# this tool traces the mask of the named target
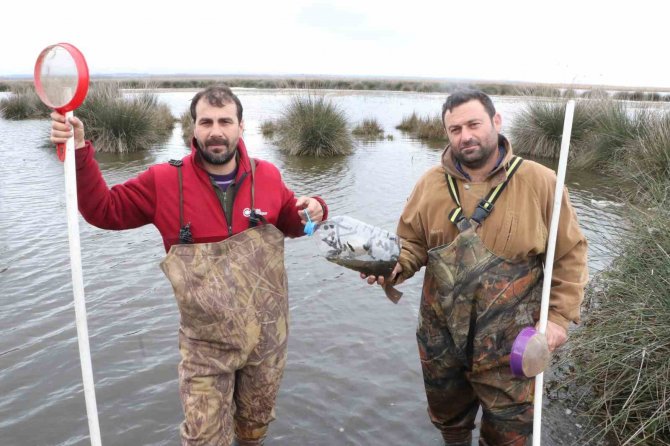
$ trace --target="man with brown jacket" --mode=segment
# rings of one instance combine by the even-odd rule
[[[440,165],[430,169],[420,178],[408,200],[399,222],[397,232],[403,242],[400,258],[390,279],[398,283],[410,277],[422,267],[426,266],[417,336],[430,418],[442,434],[446,445],[470,445],[475,418],[481,404],[483,410],[480,445],[524,445],[532,431],[534,379],[517,378],[510,372],[509,359],[512,343],[523,327],[537,323],[540,308],[542,264],[547,245],[556,179],[553,171],[537,163],[514,156],[510,143],[499,133],[502,121],[488,96],[476,90],[464,90],[450,94],[443,106],[443,121],[449,140]],[[586,257],[587,243],[579,228],[577,218],[566,191],[563,195],[553,270],[549,317],[546,336],[551,351],[567,341],[567,328],[570,322],[578,322],[583,290],[588,278]],[[370,276],[367,283],[383,283],[383,278]]]

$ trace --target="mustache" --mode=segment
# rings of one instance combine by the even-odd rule
[[[480,145],[480,141],[478,139],[474,138],[470,138],[470,139],[461,142],[459,146],[460,149],[474,145]]]
[[[208,147],[214,145],[224,145],[229,148],[229,141],[227,138],[219,137],[211,137],[205,141],[205,146]]]

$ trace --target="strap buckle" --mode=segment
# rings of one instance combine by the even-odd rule
[[[262,223],[267,225],[267,220],[254,209],[253,208],[250,212],[249,219],[249,227],[255,227]]]
[[[494,208],[493,204],[482,198],[478,204],[473,213],[471,219],[475,221],[479,224],[490,215]]]
[[[179,231],[179,243],[182,244],[190,244],[194,243],[193,237],[192,234],[190,227],[190,223],[186,224],[186,225],[181,227]]]

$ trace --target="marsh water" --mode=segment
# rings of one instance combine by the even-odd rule
[[[415,337],[422,272],[399,288],[405,294],[397,306],[389,302],[380,288],[367,286],[356,273],[320,258],[311,239],[286,240],[286,262],[289,280],[291,325],[288,362],[276,408],[277,419],[270,427],[267,445],[441,445],[440,436],[428,419]],[[62,166],[47,141],[49,121],[0,121],[0,399],[0,446],[89,444],[72,300]],[[165,253],[157,230],[149,226],[129,231],[116,232],[97,229],[80,220],[81,245],[90,341],[102,438],[104,445],[178,445],[178,427],[182,417],[177,388],[177,338],[178,314],[171,288],[158,266]],[[260,121],[277,117],[296,91],[238,89],[246,120],[245,140],[252,156],[276,163],[288,185],[299,195],[321,194],[328,201],[332,215],[348,215],[393,231],[404,203],[418,177],[438,160],[441,152],[393,128],[409,113],[438,114],[444,97],[440,94],[322,91],[345,110],[353,124],[367,117],[376,118],[393,140],[357,141],[354,154],[334,159],[295,158],[284,155],[258,132]],[[611,180],[589,172],[570,172],[566,182],[589,243],[591,276],[604,268],[612,258],[626,220]],[[170,141],[135,155],[96,155],[109,184],[122,182],[154,163],[186,155],[178,124]],[[566,415],[561,402],[549,402],[543,432],[546,445],[569,444],[567,434],[554,426]],[[176,117],[188,108],[193,91],[159,92]],[[503,117],[503,133],[522,103],[518,97],[493,97]]]

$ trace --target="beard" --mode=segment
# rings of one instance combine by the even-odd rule
[[[463,142],[459,145],[458,150],[453,150],[453,157],[463,165],[471,169],[475,169],[480,168],[486,164],[498,147],[497,143],[497,139],[483,143],[475,138],[471,138],[468,140]],[[468,148],[468,152],[464,154],[464,149]]]
[[[224,165],[231,161],[236,154],[237,150],[237,140],[231,149],[230,141],[226,138],[220,138],[214,137],[205,141],[204,150],[200,141],[196,140],[197,144],[196,145],[198,151],[202,157],[207,163],[215,165]],[[225,151],[219,153],[215,153],[209,150],[209,146],[225,146]]]

